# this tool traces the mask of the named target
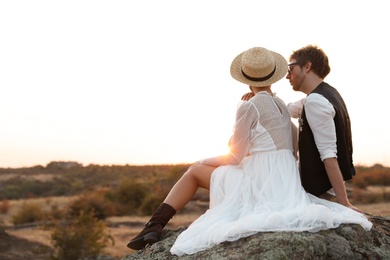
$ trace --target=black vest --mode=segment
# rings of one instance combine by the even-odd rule
[[[320,158],[320,155],[315,143],[313,134],[311,129],[307,122],[305,107],[303,109],[300,121],[299,138],[299,149],[300,167],[301,181],[303,186],[306,191],[314,195],[318,196],[324,193],[332,187],[327,174],[323,163]],[[350,180],[355,173],[355,169],[353,164],[352,155],[353,150],[350,120],[346,106],[341,96],[337,90],[323,81],[320,85],[310,93],[317,93],[323,95],[334,107],[336,114],[334,118],[337,140],[337,157],[339,166],[344,180]]]

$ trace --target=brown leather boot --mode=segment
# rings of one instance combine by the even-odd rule
[[[127,244],[127,247],[134,250],[139,250],[143,248],[148,244],[152,244],[158,241],[160,238],[162,230],[171,218],[175,215],[176,211],[173,207],[165,203],[162,203],[153,215],[151,219],[145,224],[145,228],[135,237]]]

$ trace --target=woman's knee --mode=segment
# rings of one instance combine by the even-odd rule
[[[190,166],[187,171],[189,172],[193,172],[202,167],[202,164],[196,163],[191,165]]]
[[[185,174],[186,174],[192,178],[196,181],[199,187],[207,188],[208,189],[209,188],[210,178],[212,173],[215,169],[216,167],[200,164],[194,164],[190,166]]]
[[[206,173],[208,172],[212,172],[211,168],[214,168],[209,166],[197,163],[191,165],[188,169],[186,173],[186,174],[190,175],[194,177],[197,177],[198,175],[202,176]]]
[[[199,164],[194,164],[190,166],[184,174],[185,175],[189,177],[196,178],[196,176],[199,171]]]

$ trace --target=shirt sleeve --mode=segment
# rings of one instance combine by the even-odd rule
[[[324,96],[314,93],[307,96],[306,100],[304,101],[305,111],[308,123],[313,133],[315,142],[320,154],[321,159],[322,161],[328,158],[337,158],[337,141],[335,125],[334,121],[335,111],[333,106]]]
[[[251,129],[255,127],[259,117],[257,110],[254,106],[250,101],[245,101],[239,105],[236,114],[236,119],[233,134],[229,141],[230,145],[229,149],[229,153],[225,155],[213,157],[201,160],[200,163],[213,166],[230,165],[237,165],[248,155],[250,143],[251,133]]]
[[[304,98],[292,103],[289,103],[287,106],[289,113],[292,118],[300,118],[300,116],[302,112],[303,106],[305,99],[306,98]]]

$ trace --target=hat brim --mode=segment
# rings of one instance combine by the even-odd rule
[[[276,66],[276,70],[273,76],[270,78],[264,81],[252,81],[243,76],[242,72],[241,71],[241,63],[242,55],[245,53],[243,52],[236,57],[233,61],[231,65],[230,72],[232,77],[242,83],[255,87],[268,86],[278,81],[284,77],[287,73],[288,69],[288,65],[286,60],[283,56],[278,53],[271,51],[270,51],[274,58]]]

